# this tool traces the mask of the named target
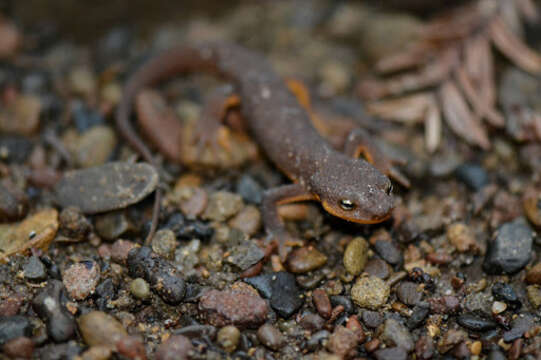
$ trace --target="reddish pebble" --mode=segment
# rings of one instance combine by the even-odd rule
[[[180,335],[173,335],[167,340],[159,346],[155,354],[155,360],[185,360],[189,359],[189,355],[193,348],[193,347],[190,341],[187,337]]]
[[[221,327],[232,324],[241,327],[254,327],[264,322],[269,309],[266,302],[256,293],[245,289],[224,290],[226,291],[211,290],[203,295],[200,300],[199,307],[206,315],[208,320],[212,325]]]
[[[5,343],[2,348],[4,354],[8,356],[8,358],[27,359],[31,359],[34,349],[34,343],[30,338],[22,336],[23,337],[18,337],[11,340]]]
[[[431,337],[425,335],[420,337],[416,343],[415,348],[415,353],[417,357],[417,359],[422,360],[427,360],[432,359],[432,358],[434,354],[434,343]]]
[[[125,336],[120,339],[116,344],[116,348],[118,353],[123,356],[129,359],[146,360],[146,353],[144,343],[143,345],[142,339],[137,336]]]
[[[434,252],[429,254],[428,254],[426,258],[430,263],[438,265],[445,265],[450,263],[453,259],[451,255],[447,253],[438,252]]]
[[[445,314],[454,313],[458,311],[460,307],[460,303],[457,297],[453,296],[442,296],[444,297],[432,298],[428,299],[432,313]]]
[[[93,261],[83,261],[72,265],[63,273],[63,283],[71,298],[78,300],[82,300],[94,293],[94,291],[100,279],[100,269],[98,264]]]
[[[328,350],[337,355],[344,357],[348,357],[354,350],[358,343],[358,338],[356,333],[342,326],[337,326],[334,331],[331,335],[327,344]]]
[[[18,294],[8,294],[8,298],[0,298],[0,317],[6,316],[12,316],[17,314],[20,308],[23,303],[24,297]]]
[[[370,341],[365,343],[365,347],[366,351],[370,353],[373,352],[378,349],[378,348],[380,344],[380,340],[378,339],[374,339]]]
[[[111,256],[112,260],[120,264],[126,264],[127,259],[129,251],[133,249],[136,245],[130,241],[120,239],[115,241],[111,247]]]
[[[520,357],[524,340],[520,338],[514,341],[508,353],[508,359],[513,360],[518,360]]]
[[[313,291],[312,296],[314,304],[319,314],[323,317],[327,319],[331,317],[332,310],[332,306],[329,298],[326,292],[322,289],[317,289]]]
[[[357,317],[358,316],[351,316],[348,320],[346,324],[346,328],[356,333],[358,338],[358,343],[362,343],[366,340],[366,336],[362,328],[362,326]]]

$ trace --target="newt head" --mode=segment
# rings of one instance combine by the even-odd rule
[[[310,185],[326,211],[333,215],[348,221],[366,224],[370,224],[382,222],[390,217],[394,204],[392,193],[392,185],[389,179],[365,160],[339,156],[335,161],[327,162],[324,170],[318,172],[312,176]]]

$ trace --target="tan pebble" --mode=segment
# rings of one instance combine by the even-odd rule
[[[78,320],[79,329],[83,339],[88,346],[113,346],[123,337],[127,336],[127,333],[121,323],[112,316],[100,311],[93,311],[79,317]]]
[[[369,247],[367,241],[361,237],[357,237],[352,239],[346,248],[343,259],[344,265],[346,269],[350,274],[355,275],[359,275],[363,271],[367,261]]]
[[[390,294],[390,288],[387,283],[379,278],[372,276],[366,277],[359,278],[351,290],[351,296],[355,303],[361,307],[373,309],[377,309],[385,304]]]
[[[261,225],[261,215],[258,208],[251,205],[246,206],[236,215],[228,222],[229,226],[240,230],[249,236],[253,235],[260,229]]]
[[[447,237],[449,241],[452,245],[456,247],[459,252],[465,252],[472,249],[476,246],[476,241],[474,236],[470,228],[466,224],[460,223],[456,223],[451,225],[447,229]]]

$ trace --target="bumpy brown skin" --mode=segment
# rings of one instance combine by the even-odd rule
[[[180,73],[199,71],[213,72],[233,82],[241,99],[241,109],[246,120],[248,130],[267,155],[294,183],[267,191],[262,205],[263,218],[267,231],[283,243],[287,237],[276,209],[278,204],[307,200],[316,200],[321,202],[326,211],[345,220],[360,223],[378,223],[388,218],[393,207],[390,180],[365,160],[346,155],[333,149],[315,130],[307,113],[287,87],[282,78],[278,76],[263,56],[240,46],[222,43],[183,46],[167,51],[146,63],[129,81],[117,111],[117,124],[120,131],[131,145],[140,152],[146,161],[154,163],[151,153],[134,131],[128,119],[135,97],[142,88]]]

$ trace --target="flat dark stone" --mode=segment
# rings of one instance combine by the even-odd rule
[[[533,230],[528,224],[524,218],[520,217],[513,221],[501,225],[495,233],[491,242],[490,240],[488,249],[483,266],[484,271],[490,274],[513,274],[519,271],[528,264],[531,258],[534,234]]]
[[[28,318],[24,316],[18,315],[13,316],[5,317],[0,317],[0,346],[12,339],[23,336],[30,337],[32,334],[32,327],[30,322]]]
[[[292,315],[295,311],[299,309],[303,302],[303,300],[300,296],[302,293],[296,283],[295,277],[293,274],[286,272],[278,272],[276,273],[266,274],[250,278],[244,279],[244,281],[256,288],[264,298],[270,299],[270,305],[280,316],[287,318]]]
[[[458,324],[470,330],[475,331],[485,331],[493,329],[497,327],[497,324],[492,320],[471,313],[463,314],[457,317],[457,322]]]
[[[69,171],[65,173],[62,179],[55,185],[54,190],[57,202],[64,207],[73,206],[79,208],[84,214],[92,214],[124,208],[138,202],[155,190],[158,183],[158,173],[151,165],[144,163],[114,162],[86,169]]]

